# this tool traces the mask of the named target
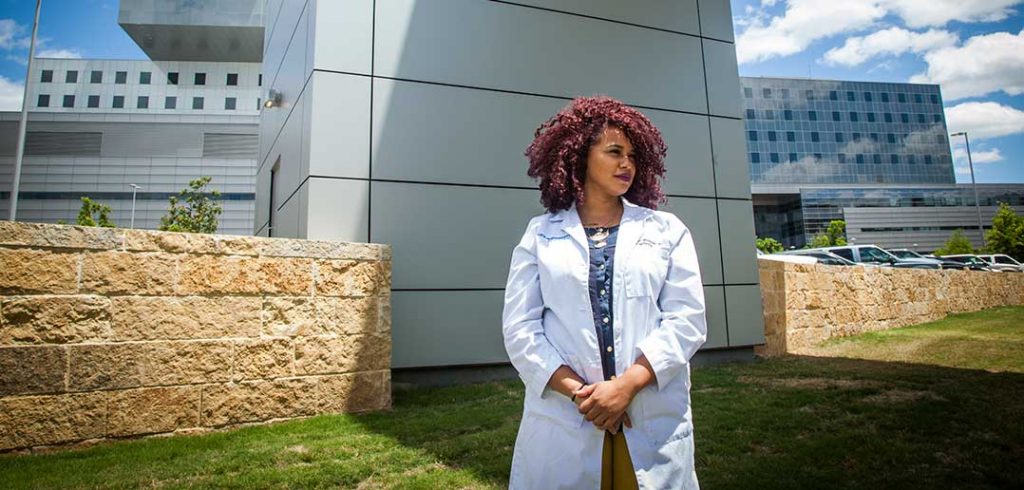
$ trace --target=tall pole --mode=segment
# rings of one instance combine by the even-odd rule
[[[131,213],[130,224],[130,229],[134,229],[135,206],[136,202],[136,192],[140,187],[133,183],[129,185],[133,188],[132,201]]]
[[[977,223],[979,238],[981,241],[981,245],[984,246],[984,234],[980,208],[980,204],[978,196],[970,148],[969,143],[969,139],[967,131],[955,133],[951,136],[964,136],[972,182],[972,186],[977,216]]]
[[[37,0],[30,44],[30,48],[23,94],[22,109],[16,151],[16,156],[12,190],[10,198],[9,220],[14,222],[16,218],[19,190],[20,192],[20,179],[22,166],[23,162],[27,123],[29,86],[31,78],[35,47],[39,22],[41,4],[41,0]]]

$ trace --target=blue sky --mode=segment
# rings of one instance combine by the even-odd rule
[[[828,79],[940,83],[950,131],[967,130],[971,136],[971,148],[978,182],[1024,182],[1024,0],[731,0],[741,76],[811,77]],[[38,56],[119,59],[142,59],[146,57],[117,24],[117,0],[44,0],[37,52]],[[34,5],[31,0],[0,0],[0,110],[19,109]],[[953,139],[958,181],[969,182],[962,143]]]

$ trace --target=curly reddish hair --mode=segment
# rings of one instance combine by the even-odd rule
[[[666,200],[660,186],[660,180],[665,174],[664,160],[667,149],[660,132],[642,113],[613,98],[605,96],[576,97],[554,116],[537,128],[534,139],[525,152],[530,162],[528,176],[540,180],[541,202],[551,213],[570,208],[573,203],[583,203],[583,187],[589,150],[598,140],[606,127],[614,127],[623,131],[634,148],[636,170],[634,180],[624,197],[631,202],[652,209]]]

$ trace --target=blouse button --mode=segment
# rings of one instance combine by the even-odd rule
[[[603,295],[602,296],[606,294],[606,290],[605,289],[601,289],[599,293],[601,294],[599,295]]]
[[[604,323],[609,323],[609,319],[608,317],[604,317],[603,320]]]
[[[612,346],[608,346],[606,349],[609,353],[613,351],[613,350]]]

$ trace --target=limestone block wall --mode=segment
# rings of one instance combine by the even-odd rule
[[[961,270],[928,270],[833,266],[815,264],[798,264],[762,259],[758,261],[765,323],[765,345],[758,349],[759,354],[769,356],[801,352],[813,345],[826,339],[917,324],[940,319],[949,314],[974,311],[993,307],[1024,304],[1024,274],[965,271]]]
[[[390,407],[391,324],[390,319],[390,246],[370,244],[93,228],[0,221],[0,451],[149,434],[188,432],[327,413],[381,409]]]

